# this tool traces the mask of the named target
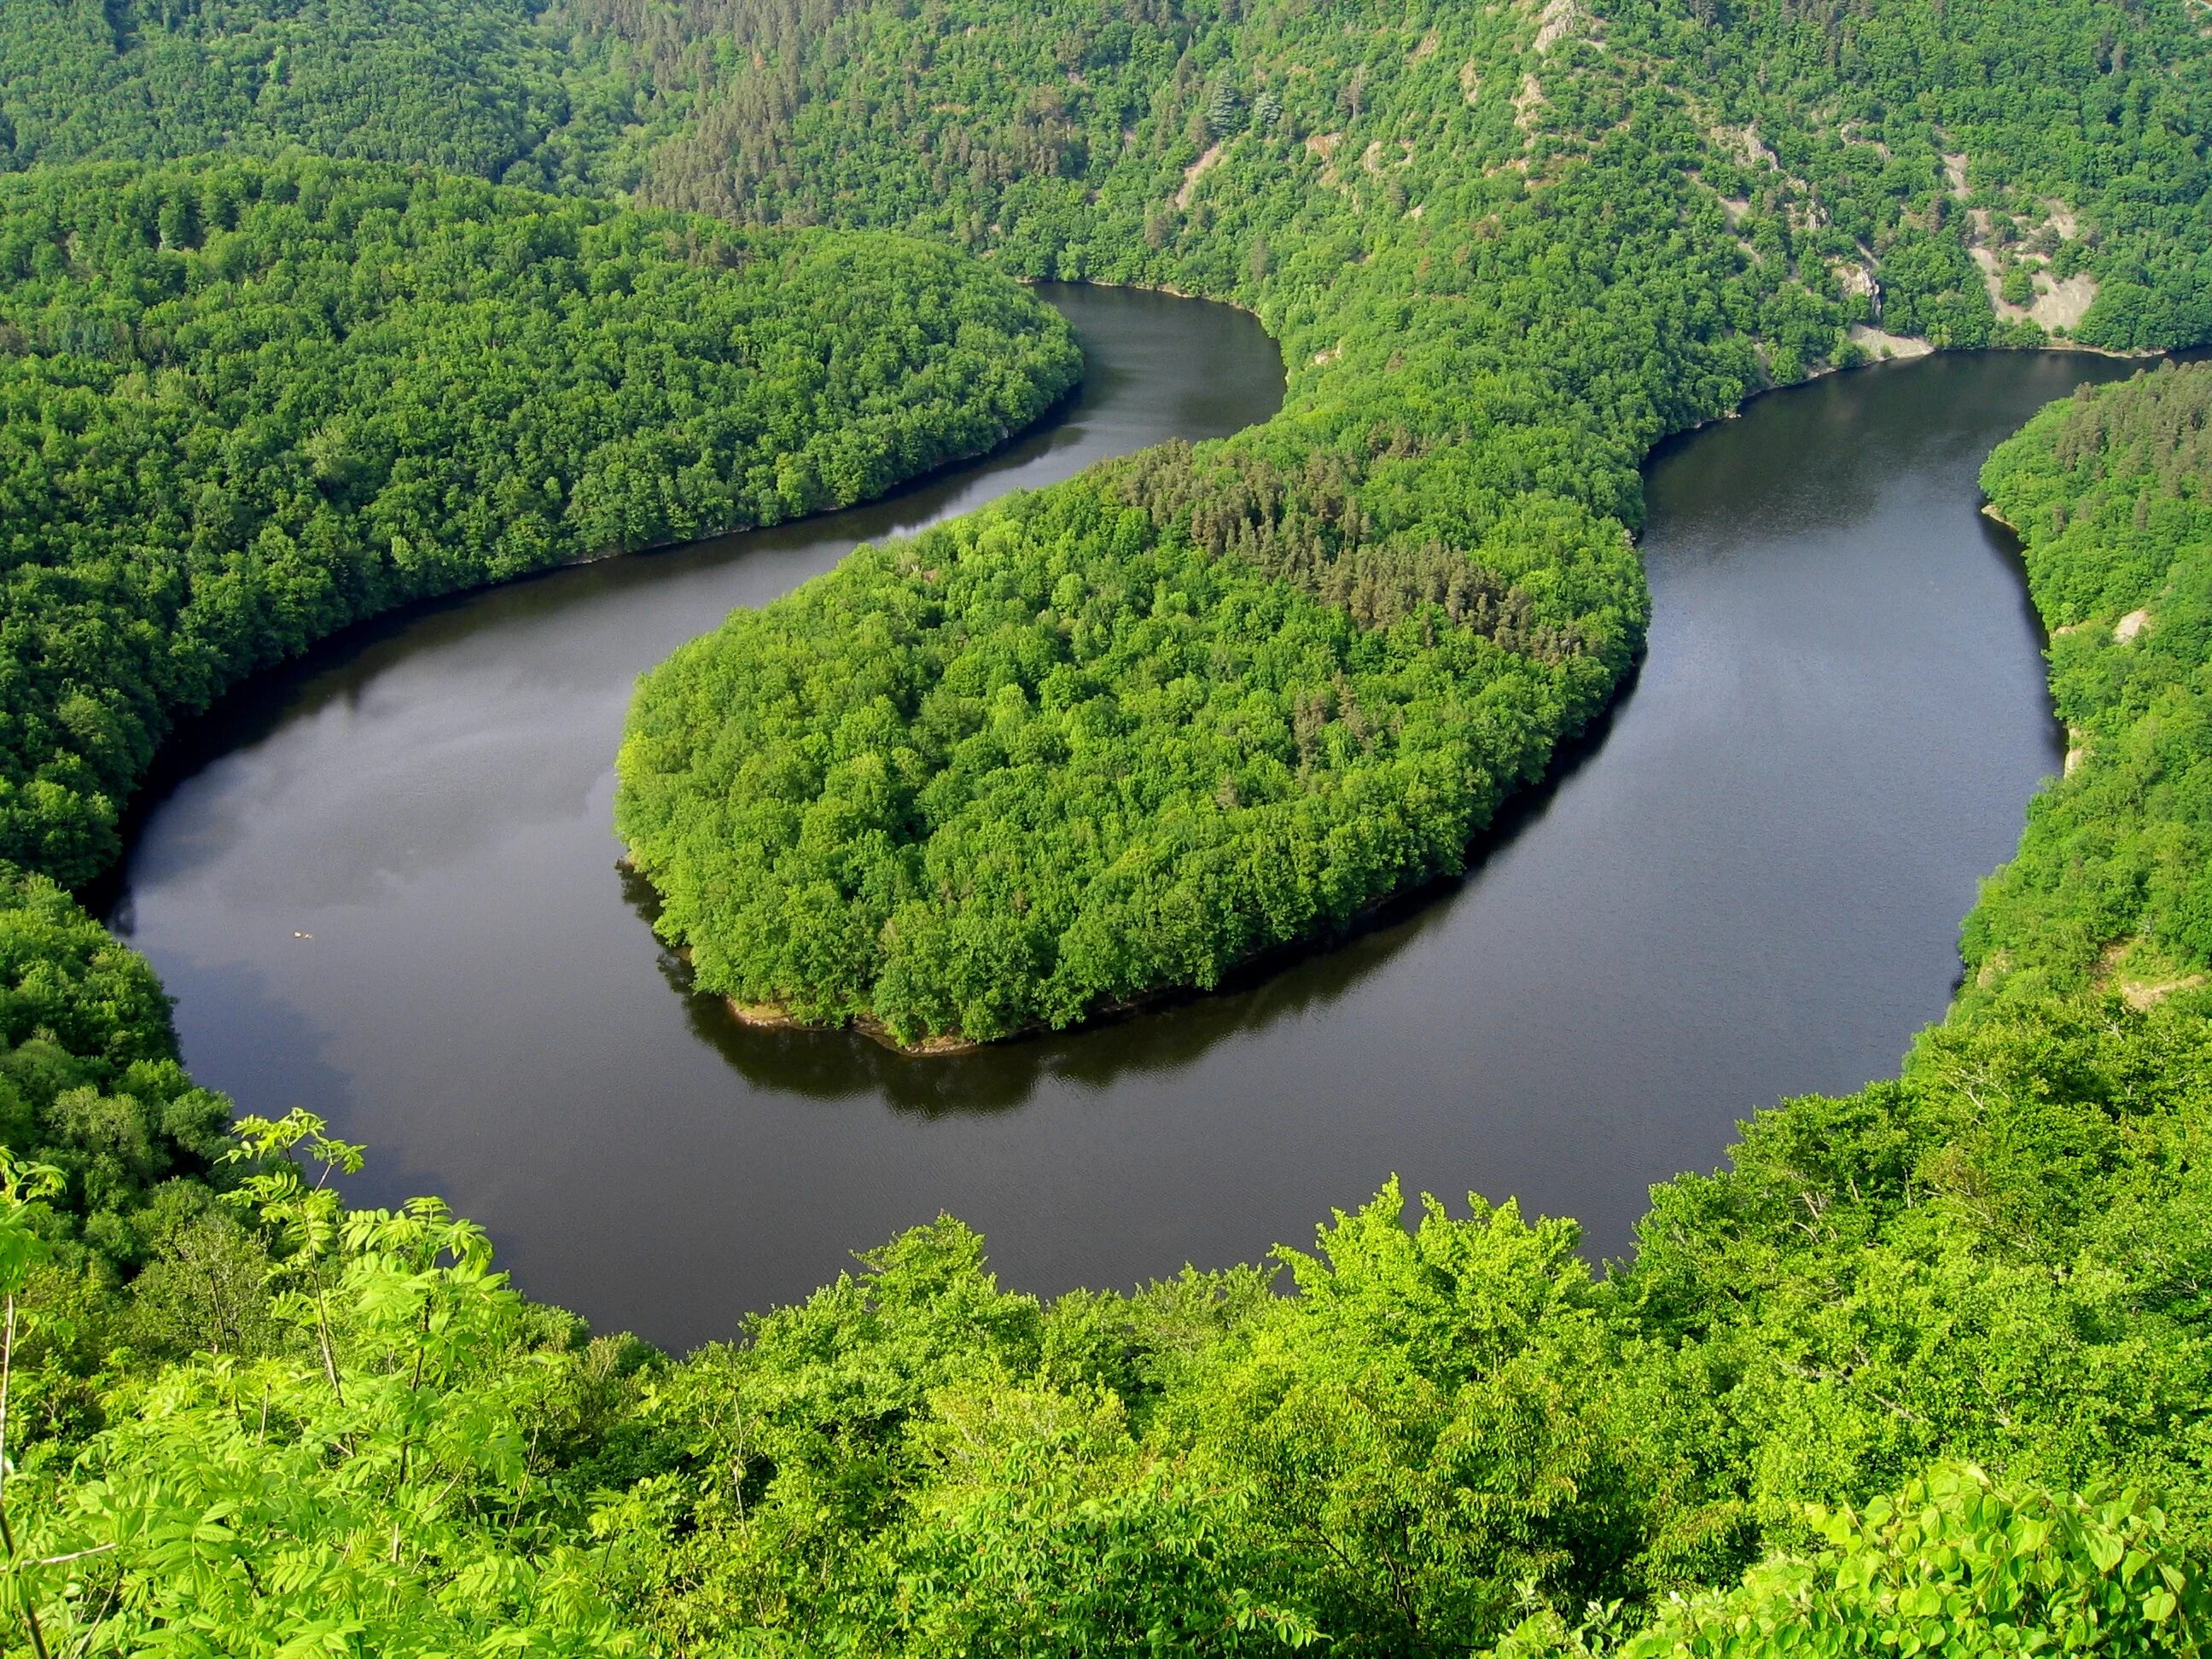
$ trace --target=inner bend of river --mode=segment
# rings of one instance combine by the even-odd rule
[[[761,605],[849,550],[1166,438],[1216,436],[1270,416],[1283,392],[1279,354],[1243,313],[1151,294],[1049,288],[1085,343],[1090,376],[1061,418],[995,457],[852,513],[534,579],[368,625],[246,688],[172,744],[133,838],[111,919],[163,975],[194,1075],[264,1115],[305,1104],[372,1151],[360,1202],[434,1191],[489,1227],[522,1290],[677,1349],[735,1332],[743,1312],[799,1297],[893,1232],[949,1211],[981,1229],[1007,1283],[1046,1293],[1254,1259],[1400,1173],[1410,1191],[1483,1194],[1581,1218],[1596,1250],[1620,1252],[1652,1182],[1719,1160],[1739,1119],[1789,1093],[1848,1090],[1893,1069],[1913,1029],[1942,1015],[1957,975],[1956,927],[1982,876],[2011,851],[2028,795],[2060,760],[2035,627],[2008,539],[1978,516],[1974,473],[1987,450],[2040,404],[2124,365],[2030,353],[1943,358],[1827,378],[1663,447],[1646,469],[1654,622],[1640,677],[1541,792],[1511,809],[1471,873],[1358,938],[1229,990],[1097,1028],[951,1059],[904,1060],[854,1034],[750,1030],[684,989],[611,837],[611,763],[635,678],[738,605]]]

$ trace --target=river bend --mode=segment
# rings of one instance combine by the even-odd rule
[[[1846,1090],[1893,1069],[1913,1029],[1941,1015],[1954,982],[1956,922],[2017,836],[2026,799],[2060,759],[2034,624],[2007,538],[1976,514],[1979,460],[2038,404],[2123,367],[2089,358],[1990,354],[1881,367],[1758,399],[1740,418],[1669,442],[1649,464],[1645,553],[1656,605],[1647,663],[1612,714],[1492,838],[1477,868],[1342,948],[1130,1020],[948,1060],[906,1060],[853,1034],[750,1030],[684,988],[611,838],[611,762],[635,677],[737,605],[764,603],[848,550],[1173,435],[1199,440],[1267,418],[1282,396],[1280,357],[1249,317],[1155,295],[1054,288],[1090,354],[1086,387],[1054,422],[996,457],[851,513],[523,581],[372,623],[249,685],[172,744],[131,842],[112,919],[163,975],[194,1075],[261,1114],[305,1103],[372,1152],[356,1196],[380,1203],[433,1190],[489,1227],[524,1290],[674,1347],[732,1333],[743,1311],[799,1297],[893,1231],[950,1210],[983,1230],[1006,1281],[1046,1292],[1254,1258],[1400,1172],[1408,1188],[1484,1194],[1583,1218],[1596,1249],[1619,1251],[1653,1181],[1718,1161],[1740,1118],[1788,1093]]]

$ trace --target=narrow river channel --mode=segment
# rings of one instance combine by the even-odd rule
[[[1006,1282],[1047,1292],[1255,1258],[1399,1173],[1411,1189],[1519,1196],[1525,1209],[1579,1216],[1595,1249],[1623,1249],[1650,1182],[1719,1160],[1738,1119],[1788,1093],[1844,1090],[1893,1070],[1913,1029],[1942,1015],[1956,974],[1955,928],[1983,874],[2010,852],[2028,795],[2060,760],[2034,626],[2009,547],[1976,513],[1975,471],[1989,447],[2042,402],[2127,367],[2092,358],[1992,354],[1881,368],[1757,400],[1742,417],[1670,442],[1648,467],[1654,627],[1638,681],[1542,793],[1514,810],[1474,872],[1361,938],[1218,994],[1093,1030],[950,1060],[903,1060],[857,1036],[748,1030],[682,988],[610,835],[611,763],[634,678],[682,641],[828,567],[848,550],[1170,436],[1212,436],[1267,417],[1282,395],[1280,357],[1249,317],[1141,293],[1054,289],[1090,353],[1087,387],[1060,420],[1004,453],[871,508],[501,587],[358,630],[249,687],[173,745],[131,845],[112,919],[164,975],[194,1074],[257,1113],[306,1104],[372,1150],[364,1201],[434,1191],[489,1226],[522,1289],[676,1348],[733,1332],[744,1311],[799,1297],[893,1231],[949,1210],[981,1229]]]

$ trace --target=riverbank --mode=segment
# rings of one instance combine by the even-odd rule
[[[1132,447],[1245,425],[1280,388],[1280,355],[1245,317],[1170,299],[1082,288],[1060,296],[1101,351],[1090,401],[971,480],[842,516],[483,592],[274,679],[158,805],[132,848],[118,922],[164,975],[195,1073],[262,1115],[329,1100],[337,1133],[373,1146],[365,1202],[436,1190],[495,1230],[527,1290],[678,1349],[833,1277],[850,1247],[947,1209],[988,1230],[1006,1281],[1043,1291],[1254,1258],[1393,1168],[1413,1187],[1519,1194],[1528,1211],[1578,1216],[1593,1255],[1623,1250],[1651,1182],[1718,1160],[1741,1117],[1775,1099],[1893,1072],[1900,1035],[1942,1016],[1958,969],[1957,918],[2018,838],[2021,803],[2055,769],[2040,653],[2013,567],[1977,529],[1973,470],[1988,447],[2041,404],[2124,366],[2021,352],[1940,356],[1894,374],[1838,377],[1752,402],[1741,417],[1667,443],[1647,466],[1644,556],[1655,601],[1647,657],[1603,724],[1502,812],[1467,877],[1410,894],[1324,947],[1276,957],[1133,1016],[917,1062],[862,1033],[743,1025],[654,939],[644,884],[614,866],[605,769],[636,673],[734,605],[759,605],[868,541]]]
[[[1039,1042],[1122,1022],[1170,1004],[1186,1004],[1247,989],[1316,956],[1343,948],[1376,928],[1379,918],[1400,919],[1417,914],[1460,878],[1449,877],[1415,890],[1393,894],[1363,906],[1351,925],[1324,938],[1300,939],[1273,946],[1238,961],[1216,988],[1172,986],[1137,1000],[1102,1004],[1073,1025],[1062,1029],[1032,1021],[983,1042],[951,1032],[911,1045],[903,1043],[881,1022],[867,1016],[849,1022],[811,1023],[797,1020],[786,1009],[769,1005],[730,1002],[732,1017],[748,1027],[804,1032],[830,1041],[842,1030],[864,1036],[884,1051],[903,1059],[969,1057],[988,1048]],[[1829,378],[1829,370],[1790,386],[1763,387],[1720,418],[1662,441],[1655,453],[1721,424],[1736,422],[1778,393],[1803,389]],[[1955,364],[1982,359],[2057,359],[2063,349],[2056,345],[2049,349],[2018,348],[1927,354],[1932,359]],[[2119,363],[2139,361],[2142,355],[2083,349],[2082,355]],[[1580,762],[1571,739],[1561,744],[1558,770],[1570,769]],[[1496,839],[1492,830],[1479,830],[1470,850],[1476,855]],[[1513,807],[1518,797],[1508,797],[1506,807]]]

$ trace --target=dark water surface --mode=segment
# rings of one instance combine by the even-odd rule
[[[679,988],[611,839],[611,761],[633,679],[682,641],[828,567],[860,538],[886,536],[1171,435],[1210,436],[1266,417],[1281,397],[1280,358],[1249,318],[1191,301],[1079,289],[1055,291],[1091,351],[1091,379],[1067,418],[1004,455],[872,508],[696,547],[558,574],[363,629],[253,686],[185,738],[131,849],[115,917],[175,993],[185,1055],[198,1079],[266,1114],[304,1103],[372,1150],[365,1200],[434,1190],[489,1226],[524,1290],[677,1347],[732,1331],[742,1311],[799,1297],[893,1231],[951,1210],[984,1231],[1006,1280],[1044,1292],[1252,1258],[1399,1172],[1410,1188],[1484,1194],[1582,1218],[1599,1250],[1620,1250],[1651,1182],[1717,1162],[1740,1117],[1790,1092],[1846,1090],[1893,1070],[1912,1030],[1942,1013],[1956,975],[1956,921],[2016,838],[2026,799],[2060,759],[2033,617],[2006,542],[1976,514],[1975,471],[1986,450],[2041,403],[2123,367],[2092,359],[1999,354],[1881,368],[1758,400],[1742,417],[1669,444],[1650,466],[1650,654],[1635,686],[1544,793],[1517,810],[1475,872],[1373,933],[1233,990],[1095,1030],[951,1060],[904,1060],[854,1035],[750,1031]]]

